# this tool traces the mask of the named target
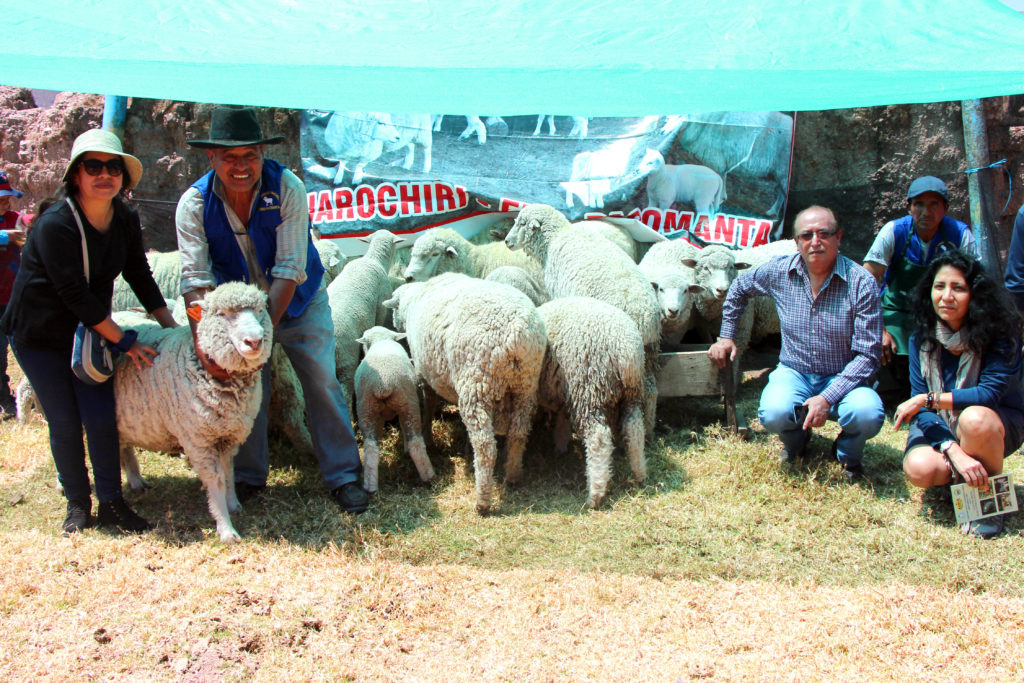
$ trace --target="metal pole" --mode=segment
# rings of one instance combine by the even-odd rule
[[[102,128],[114,133],[123,140],[127,111],[127,96],[118,96],[106,95],[105,100],[102,124]]]
[[[985,169],[968,173],[971,226],[974,236],[978,243],[982,260],[991,275],[1001,278],[1002,268],[993,231],[990,207],[991,183],[987,175],[983,177]],[[967,168],[980,169],[989,165],[989,148],[984,117],[984,109],[980,99],[961,101]]]

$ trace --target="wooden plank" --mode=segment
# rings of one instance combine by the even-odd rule
[[[711,362],[707,355],[707,346],[703,350],[668,353],[662,353],[659,357],[661,365],[657,378],[659,396],[667,397],[720,395],[721,391],[719,385],[719,371]]]

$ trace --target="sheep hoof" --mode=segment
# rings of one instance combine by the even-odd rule
[[[600,504],[604,496],[591,496],[588,500],[585,507],[589,510],[593,510],[597,508]]]
[[[137,477],[129,477],[127,483],[130,490],[134,492],[139,492],[153,488],[151,484],[141,476]]]
[[[478,515],[483,516],[487,516],[490,511],[490,505],[486,504],[478,503],[476,506],[476,511]]]
[[[221,542],[227,544],[238,542],[241,540],[240,536],[234,529],[229,527],[228,529],[222,530],[219,531],[219,537]]]

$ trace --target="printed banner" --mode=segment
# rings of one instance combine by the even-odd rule
[[[788,192],[794,118],[781,112],[735,112],[625,118],[592,118],[544,115],[532,116],[419,115],[309,110],[303,113],[301,139],[303,168],[312,225],[325,237],[362,237],[382,227],[401,235],[444,225],[470,238],[526,203],[551,204],[573,221],[603,217],[637,220],[658,234],[647,233],[647,240],[684,238],[698,245],[714,243],[740,248],[758,245],[779,237]],[[338,243],[348,256],[363,253],[365,242],[342,238]]]

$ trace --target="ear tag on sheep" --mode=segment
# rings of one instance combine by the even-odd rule
[[[196,323],[200,322],[202,314],[202,308],[197,305],[193,305],[186,310],[187,316],[196,322]]]

